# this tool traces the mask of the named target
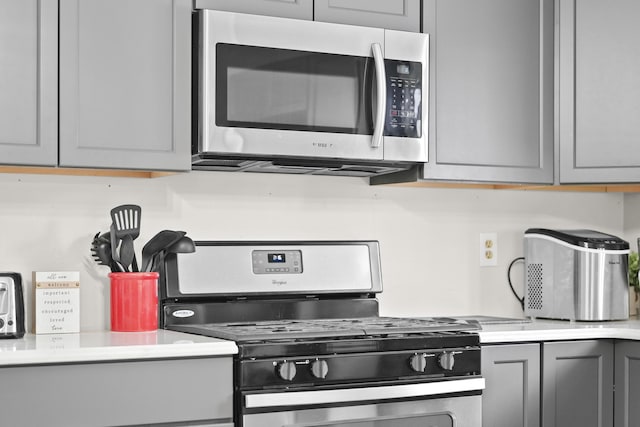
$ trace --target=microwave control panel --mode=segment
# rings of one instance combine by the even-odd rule
[[[421,138],[422,134],[422,64],[417,62],[390,60],[386,59],[385,68],[387,79],[387,110],[385,128],[385,136]]]

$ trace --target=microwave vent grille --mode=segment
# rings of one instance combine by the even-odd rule
[[[533,263],[527,265],[527,285],[528,308],[534,310],[541,310],[543,307],[543,267],[541,263]]]

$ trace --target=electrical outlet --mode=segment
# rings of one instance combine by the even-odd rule
[[[479,265],[482,266],[497,266],[498,262],[498,246],[497,233],[492,232],[490,233],[480,233],[479,242],[479,258],[480,256]]]

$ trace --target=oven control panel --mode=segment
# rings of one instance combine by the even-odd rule
[[[359,383],[367,382],[427,379],[428,380],[459,377],[464,378],[480,375],[480,347],[471,348],[452,348],[427,351],[396,351],[385,353],[376,353],[319,355],[314,357],[296,357],[257,359],[245,360],[241,362],[240,386],[244,388],[259,388],[281,386],[291,387],[296,386],[306,386],[314,384]]]
[[[302,252],[299,250],[252,250],[252,265],[254,274],[299,274],[303,272],[302,261]]]

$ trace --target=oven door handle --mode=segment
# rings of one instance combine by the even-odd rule
[[[483,390],[485,386],[485,378],[473,378],[460,380],[440,381],[427,383],[369,387],[328,390],[306,391],[297,391],[274,393],[249,394],[245,396],[245,408],[253,408],[287,407],[308,405],[327,404],[406,398],[435,396],[443,394]]]

